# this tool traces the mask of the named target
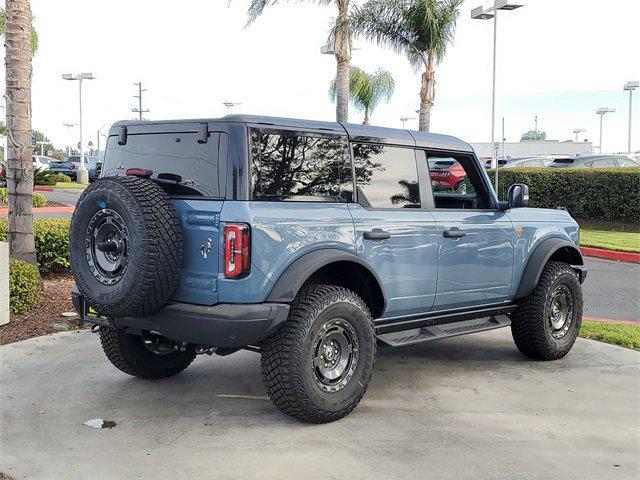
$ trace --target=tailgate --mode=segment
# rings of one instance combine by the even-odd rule
[[[212,305],[218,302],[217,278],[219,267],[220,242],[219,238],[219,215],[224,201],[216,200],[172,199],[181,221],[184,245],[183,262],[180,283],[173,295],[172,300],[181,302],[208,305]]]

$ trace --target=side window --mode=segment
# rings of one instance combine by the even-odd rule
[[[485,182],[481,167],[472,156],[463,154],[452,156],[424,151],[419,151],[419,161],[427,161],[434,199],[435,208],[458,209],[484,209],[491,208],[492,202],[489,188]]]
[[[354,144],[353,148],[356,183],[358,191],[358,203],[375,208],[420,208],[420,199],[417,169],[415,154],[413,149],[372,144]]]
[[[597,160],[592,162],[590,166],[593,168],[601,168],[614,167],[616,166],[616,162],[614,159],[608,158],[607,159]]]
[[[252,198],[258,200],[283,200],[332,201],[351,200],[352,176],[346,139],[337,136],[333,137],[316,136],[287,131],[270,131],[253,129],[251,133]]]

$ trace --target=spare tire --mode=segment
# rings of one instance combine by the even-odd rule
[[[156,184],[144,178],[125,176],[100,178],[89,186],[80,197],[71,221],[70,238],[70,254],[71,266],[77,287],[92,308],[101,315],[112,317],[137,316],[153,313],[164,305],[178,285],[183,258],[183,240],[179,217],[167,194]]]

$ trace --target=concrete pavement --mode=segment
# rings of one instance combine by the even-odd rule
[[[640,322],[640,264],[636,264],[585,257],[585,266],[589,270],[587,278],[583,285],[584,297],[584,316],[596,317],[619,320],[628,320]]]
[[[278,412],[267,398],[260,379],[258,354],[242,352],[226,357],[199,357],[183,374],[161,381],[144,381],[127,376],[110,365],[100,350],[98,338],[89,332],[68,332],[0,347],[1,376],[0,470],[17,478],[42,479],[123,479],[138,478],[297,479],[532,479],[626,479],[640,476],[638,401],[640,394],[640,352],[580,339],[567,358],[553,362],[531,362],[516,352],[508,328],[400,349],[381,349],[371,387],[360,406],[347,418],[329,425],[304,425]],[[116,421],[116,428],[97,430],[82,424],[96,418]]]

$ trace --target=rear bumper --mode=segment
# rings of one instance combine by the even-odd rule
[[[278,303],[244,304],[221,304],[207,306],[178,303],[169,304],[150,316],[136,317],[111,318],[98,322],[84,318],[84,299],[75,288],[72,294],[73,304],[83,320],[125,330],[125,328],[155,331],[169,339],[201,345],[224,347],[238,347],[256,344],[265,338],[287,319],[290,305]]]

